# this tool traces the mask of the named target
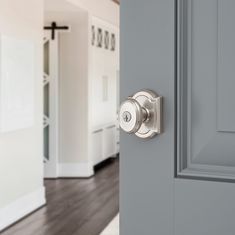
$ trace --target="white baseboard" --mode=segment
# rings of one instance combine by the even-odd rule
[[[33,192],[18,199],[5,207],[1,208],[0,209],[0,232],[12,224],[16,222],[24,217],[42,206],[46,203],[45,194],[45,189],[46,188],[42,187],[36,191]]]
[[[57,163],[51,163],[53,164],[48,163],[44,163],[44,178],[47,179],[54,179],[58,178],[58,172],[59,164]]]
[[[80,178],[85,178],[90,177],[94,175],[94,172],[92,164],[88,163],[60,163],[59,166],[59,177],[63,177],[67,178],[71,177]]]

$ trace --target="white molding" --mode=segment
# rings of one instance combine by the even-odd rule
[[[92,164],[88,163],[60,163],[59,166],[59,177],[74,177],[83,178],[90,177],[94,175],[94,172]]]
[[[59,166],[57,162],[56,164],[54,161],[49,161],[46,163],[44,163],[44,179],[54,179],[58,178],[58,170]]]
[[[46,201],[45,196],[45,189],[46,188],[42,187],[37,190],[20,198],[8,205],[2,208],[0,208],[0,232],[4,229],[21,219],[27,215],[31,213],[42,206],[45,205]]]

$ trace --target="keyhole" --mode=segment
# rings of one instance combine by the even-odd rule
[[[124,122],[130,122],[132,117],[130,113],[131,112],[125,111],[123,114],[123,118]]]

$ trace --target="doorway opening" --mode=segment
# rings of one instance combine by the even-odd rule
[[[106,19],[110,12],[105,12],[105,5],[102,10],[104,15],[95,14],[91,6],[85,6],[78,1],[56,0],[45,0],[44,25],[44,62],[43,95],[44,99],[43,108],[43,128],[44,170],[45,186],[51,188],[50,179],[58,179],[57,183],[63,185],[60,180],[83,180],[89,182],[98,178],[111,168],[117,173],[119,162],[119,135],[118,112],[120,100],[119,95],[120,72],[119,63],[119,24]],[[110,208],[112,214],[118,203],[118,182],[115,174],[110,176],[110,182],[114,181],[116,194],[113,198],[113,204]],[[119,5],[109,0],[113,5],[112,11],[119,12]],[[102,194],[109,194],[112,190],[104,188]],[[90,1],[93,8],[98,5],[94,1]],[[113,213],[110,219],[106,224],[114,217]],[[120,22],[117,15],[116,22]]]
[[[116,157],[119,153],[119,129],[117,121],[117,112],[119,105],[119,29],[117,25],[114,25],[102,19],[91,14],[88,9],[83,9],[78,5],[71,4],[64,0],[56,1],[48,0],[45,5],[44,26],[45,24],[44,37],[44,73],[43,84],[44,104],[43,119],[44,129],[44,174],[45,178],[71,177],[89,177],[95,174],[94,167],[111,157]],[[53,23],[58,29],[53,28]]]

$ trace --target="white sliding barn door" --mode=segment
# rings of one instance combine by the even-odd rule
[[[50,31],[44,31],[44,65],[43,88],[43,93],[44,97],[43,106],[43,125],[44,147],[43,145],[44,151],[44,178],[56,178],[58,175],[57,169],[58,165],[58,33],[52,41]]]

